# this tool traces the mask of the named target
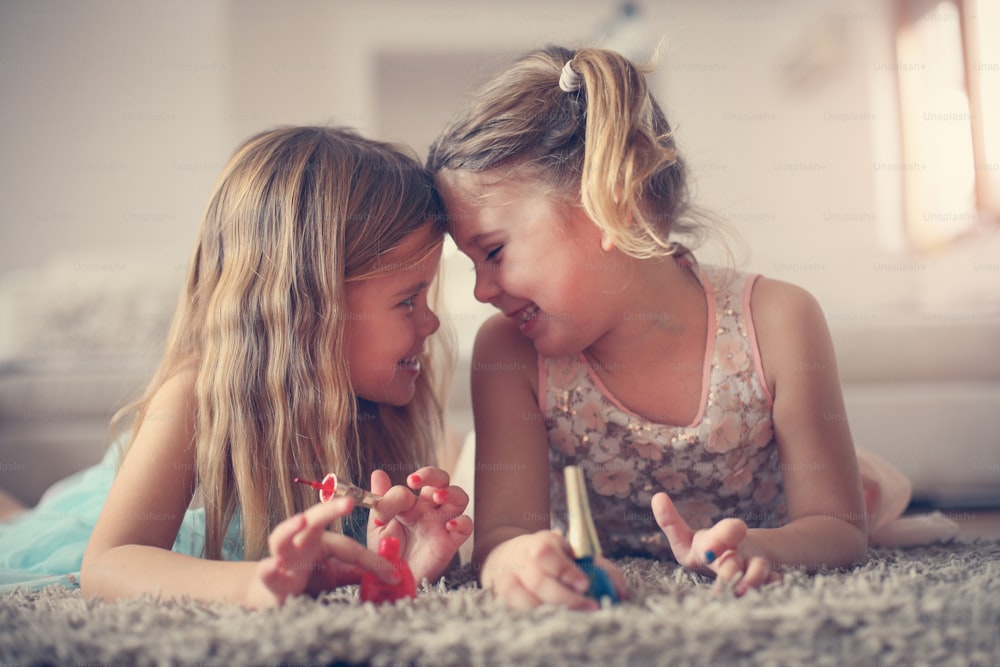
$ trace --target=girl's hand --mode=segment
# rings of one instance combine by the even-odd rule
[[[328,524],[349,514],[353,507],[352,499],[340,497],[325,503],[318,503],[304,512],[295,515],[276,526],[269,538],[270,556],[259,562],[247,596],[249,606],[257,608],[283,605],[287,597],[307,593],[315,595],[342,585],[360,582],[362,571],[373,572],[389,585],[398,584],[398,577],[393,573],[391,565],[375,553],[349,537],[327,531]]]
[[[598,601],[586,596],[590,583],[586,575],[573,559],[568,541],[556,531],[544,530],[512,538],[500,544],[491,551],[483,564],[482,581],[485,587],[492,588],[496,595],[511,607],[522,609],[534,608],[543,604],[554,604],[576,610],[595,610],[600,608]],[[603,557],[596,564],[607,572],[620,598],[627,598],[627,585],[619,570]]]
[[[469,496],[459,487],[449,485],[450,479],[446,472],[436,467],[424,467],[407,477],[408,488],[401,486],[392,487],[388,474],[380,470],[373,471],[371,478],[371,491],[383,496],[376,509],[371,510],[368,531],[368,543],[373,550],[381,537],[391,536],[400,539],[401,556],[406,560],[418,584],[424,577],[433,582],[442,575],[452,562],[461,546],[474,530],[472,520],[463,514],[469,502]]]
[[[731,584],[736,595],[741,596],[748,590],[780,579],[779,573],[774,570],[769,560],[752,552],[752,548],[745,541],[748,529],[744,521],[733,518],[724,519],[707,529],[693,531],[678,511],[667,494],[662,492],[654,495],[651,501],[651,509],[658,524],[666,535],[675,558],[682,566],[695,570],[713,572],[720,583]]]

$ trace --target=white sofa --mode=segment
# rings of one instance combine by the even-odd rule
[[[109,421],[116,410],[138,395],[156,367],[183,274],[175,266],[164,270],[147,261],[120,261],[92,253],[58,257],[38,269],[10,272],[0,277],[0,486],[26,504],[33,504],[50,484],[99,460],[111,441]]]

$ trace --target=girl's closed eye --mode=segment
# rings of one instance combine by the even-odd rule
[[[500,253],[504,246],[503,245],[499,245],[487,252],[484,262],[493,262],[498,261]]]
[[[419,293],[415,293],[409,297],[398,304],[401,307],[405,308],[408,312],[412,312],[415,307],[415,303]]]

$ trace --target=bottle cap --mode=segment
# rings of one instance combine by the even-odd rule
[[[395,559],[399,558],[400,548],[399,538],[386,536],[380,539],[378,551],[379,555],[387,559]]]
[[[602,552],[590,509],[583,470],[577,466],[565,466],[564,473],[568,517],[567,538],[576,558],[600,556]]]

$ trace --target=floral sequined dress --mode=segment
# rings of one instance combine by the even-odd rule
[[[695,268],[705,293],[708,315],[708,334],[703,368],[701,405],[692,425],[681,426],[658,423],[631,412],[612,395],[584,356],[539,359],[539,397],[549,436],[551,523],[554,528],[565,528],[566,508],[563,469],[566,465],[580,465],[585,472],[593,518],[606,555],[613,557],[632,555],[672,558],[668,542],[653,518],[649,503],[655,492],[666,491],[689,524],[695,529],[707,527],[725,517],[742,518],[751,527],[776,527],[786,522],[786,505],[779,458],[772,425],[772,399],[764,380],[750,309],[750,294],[757,276],[713,267]]]

